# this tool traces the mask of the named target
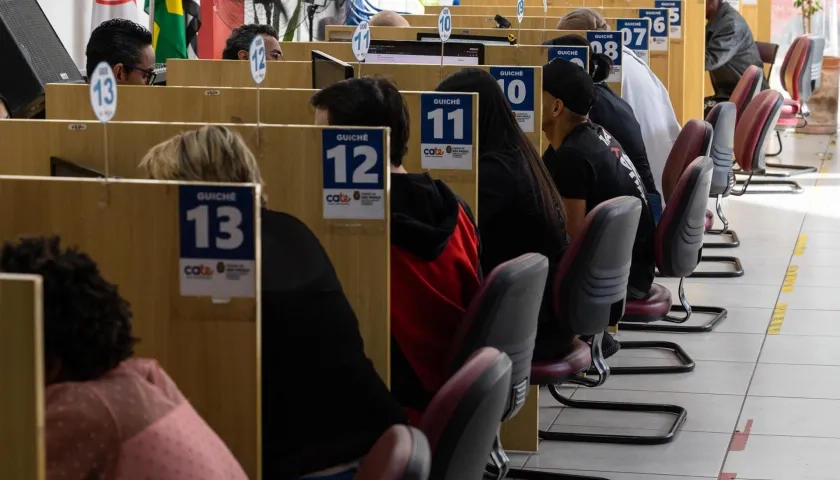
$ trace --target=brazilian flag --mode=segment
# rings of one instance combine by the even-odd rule
[[[183,59],[187,58],[186,26],[184,13],[183,0],[145,0],[145,10],[148,14],[150,1],[155,1],[154,18],[153,45],[156,55],[156,63],[165,63],[169,58]]]

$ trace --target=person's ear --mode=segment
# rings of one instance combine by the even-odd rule
[[[555,99],[553,105],[552,112],[552,116],[556,118],[560,116],[565,107],[564,106],[563,102],[559,99]]]
[[[239,52],[238,50],[237,56],[239,60],[248,60],[249,53],[245,50],[240,50]]]
[[[111,67],[115,78],[118,82],[122,81],[126,81],[128,73],[128,71],[123,64],[119,63]]]

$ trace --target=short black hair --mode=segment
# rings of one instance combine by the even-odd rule
[[[107,282],[101,275],[95,262],[87,255],[74,248],[61,249],[59,236],[22,238],[18,243],[5,243],[0,252],[0,271],[8,273],[37,274],[42,277],[43,294],[44,352],[46,361],[60,361],[62,381],[89,381],[100,377],[133,355],[133,346],[138,341],[132,334],[130,305],[119,294],[116,286]]]
[[[89,79],[98,64],[104,61],[113,67],[118,64],[135,65],[141,61],[142,50],[153,43],[152,34],[143,26],[126,19],[112,19],[104,22],[94,29],[89,39],[86,49],[86,71]]]
[[[328,111],[330,125],[351,126],[391,127],[390,164],[396,167],[402,165],[403,157],[407,154],[410,131],[410,123],[407,105],[397,87],[390,81],[381,77],[366,76],[359,78],[350,78],[331,85],[314,94],[310,102],[313,107]]]
[[[253,40],[256,35],[267,35],[279,40],[279,36],[278,32],[273,26],[265,24],[246,24],[234,29],[226,41],[222,54],[222,59],[227,60],[237,60],[239,51],[243,50],[248,51]]]

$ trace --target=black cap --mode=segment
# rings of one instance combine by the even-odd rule
[[[587,115],[595,101],[595,90],[592,78],[584,69],[577,65],[561,58],[556,58],[543,66],[543,90],[549,93],[563,102],[564,106],[571,111],[580,115]]]

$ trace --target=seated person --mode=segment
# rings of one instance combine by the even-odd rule
[[[294,217],[264,207],[261,211],[262,255],[262,374],[263,466],[264,478],[283,478],[340,479],[351,478],[359,461],[370,449],[381,434],[393,424],[406,423],[405,413],[380,378],[365,353],[357,319],[343,291],[332,264],[318,239],[308,227]],[[152,148],[139,165],[150,178],[164,180],[251,183],[263,184],[255,158],[239,135],[223,126],[207,126],[183,133]]]
[[[4,245],[0,254],[1,272],[40,275],[43,280],[43,306],[46,455],[46,479],[51,480],[72,480],[138,478],[173,480],[186,477],[221,480],[247,480],[246,474],[220,438],[205,422],[155,360],[132,358],[134,345],[139,341],[133,336],[131,307],[120,295],[116,286],[107,282],[92,259],[74,247],[62,249],[59,237],[32,237]]]
[[[279,35],[277,31],[273,26],[264,24],[245,24],[234,29],[226,41],[222,54],[222,60],[248,60],[250,47],[253,40],[256,35],[261,35],[264,39],[266,51],[266,59],[270,61],[280,61],[284,60],[283,53],[279,41]]]
[[[589,74],[573,63],[560,59],[554,59],[543,67],[543,129],[555,152],[546,162],[562,197],[567,216],[567,231],[573,239],[583,226],[585,215],[599,204],[607,200],[621,196],[632,196],[640,199],[643,205],[635,240],[628,286],[628,298],[639,299],[647,297],[654,278],[654,226],[647,200],[647,194],[638,173],[618,142],[600,126],[591,122],[587,116],[596,98],[594,83]]]
[[[11,118],[10,112],[8,110],[6,105],[5,100],[1,95],[0,98],[0,119],[6,119]]]
[[[383,10],[373,16],[369,21],[369,26],[398,27],[410,27],[409,22],[399,14],[393,11]]]
[[[447,354],[468,306],[480,286],[479,239],[470,209],[443,181],[433,179],[428,173],[408,173],[402,165],[408,149],[409,129],[408,111],[402,96],[394,84],[383,78],[363,77],[341,81],[319,91],[312,98],[317,125],[364,126],[386,126],[391,128],[391,273],[392,391],[402,405],[408,409],[413,424],[419,420],[429,401],[450,376]]]
[[[155,66],[155,54],[152,44],[152,34],[144,27],[127,19],[112,19],[104,22],[94,29],[89,39],[86,49],[86,73],[89,80],[95,68],[101,62],[105,61],[111,66],[113,73],[118,84],[133,85],[149,85],[153,83],[156,77],[154,70]]]
[[[637,57],[634,52],[625,46],[622,50],[623,62],[622,69],[621,96],[631,107],[641,129],[653,178],[658,190],[662,188],[661,179],[665,164],[681,128],[674,112],[668,91],[646,63]],[[573,11],[560,19],[557,28],[561,30],[595,30],[608,31],[609,27],[599,13],[590,8],[581,8]]]
[[[604,81],[609,73],[612,63],[608,56],[602,54],[590,53],[589,70],[594,82],[596,99],[589,113],[589,117],[592,122],[601,126],[618,141],[630,159],[637,171],[648,194],[648,199],[654,219],[654,223],[658,223],[662,207],[661,197],[657,190],[648,159],[640,127],[629,104],[618,96],[612,90]],[[577,35],[567,35],[545,43],[549,45],[578,46],[589,46],[588,40]],[[550,145],[545,154],[549,157],[553,155],[553,149]]]
[[[706,37],[705,70],[709,72],[715,95],[706,99],[707,112],[717,103],[728,100],[741,77],[749,66],[754,65],[763,69],[763,63],[749,26],[739,12],[726,2],[722,0],[706,0]],[[766,78],[763,78],[762,90],[769,88]]]

